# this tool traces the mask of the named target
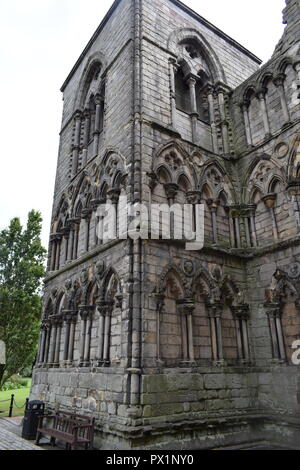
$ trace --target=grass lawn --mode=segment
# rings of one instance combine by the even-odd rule
[[[17,406],[22,408],[17,408],[14,402],[14,406],[12,416],[23,416],[24,412],[26,398],[29,397],[30,387],[31,383],[31,379],[28,379],[27,387],[25,387],[18,389],[6,391],[0,391],[0,411],[4,411],[4,413],[0,413],[0,417],[7,417],[9,413],[9,408],[10,404],[11,394],[15,394],[14,398]],[[9,401],[1,402],[4,400],[8,400]]]

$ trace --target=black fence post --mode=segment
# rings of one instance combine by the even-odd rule
[[[14,398],[14,394],[11,394],[11,400],[9,410],[9,417],[12,417],[13,406]]]

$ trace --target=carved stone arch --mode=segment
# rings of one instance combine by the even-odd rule
[[[196,174],[195,169],[190,160],[188,152],[176,141],[172,140],[164,143],[155,150],[153,157],[153,170],[156,175],[160,167],[164,167],[168,172],[170,176],[171,180],[170,182],[177,183],[178,178],[182,172],[182,167],[184,168],[184,172],[189,179],[192,187],[196,187],[197,178]]]
[[[172,180],[172,175],[168,168],[163,164],[162,164],[156,169],[156,173],[158,182],[162,183],[162,184],[174,182]]]
[[[172,32],[168,40],[168,49],[178,58],[178,46],[183,42],[190,42],[196,45],[197,48],[202,55],[206,62],[208,66],[212,76],[214,82],[220,81],[226,84],[226,77],[221,63],[217,55],[214,50],[204,36],[200,32],[195,29],[191,28],[181,28]]]
[[[249,84],[248,84],[243,94],[243,103],[248,104],[250,104],[250,102],[252,98],[256,93],[256,84],[251,84],[253,83]]]
[[[192,182],[190,180],[189,176],[184,172],[180,171],[176,177],[176,183],[178,184],[179,188],[185,192],[186,192],[190,191],[194,189]]]
[[[202,193],[205,185],[209,188],[212,194],[212,197],[217,199],[219,193],[224,189],[228,197],[228,202],[231,204],[235,202],[237,198],[235,192],[234,187],[229,176],[224,168],[217,162],[213,161],[208,161],[203,167],[199,180],[199,189]],[[209,172],[212,172],[213,174],[209,176]]]
[[[236,299],[240,298],[241,301],[244,302],[244,299],[241,291],[239,287],[236,282],[230,277],[225,275],[222,281],[221,288],[221,292],[223,299],[229,303],[231,303]]]
[[[66,291],[62,290],[58,293],[57,298],[57,299],[55,303],[55,315],[60,315],[65,306],[65,292]]]
[[[262,154],[261,156],[257,156],[254,160],[249,166],[244,178],[242,185],[243,189],[242,196],[243,202],[247,204],[250,202],[250,198],[253,193],[253,188],[256,187],[265,195],[268,194],[268,190],[269,184],[274,176],[280,179],[284,184],[285,178],[283,174],[282,168],[279,163],[268,155]]]
[[[272,71],[268,70],[264,70],[258,78],[258,89],[262,89],[266,88],[268,83],[273,79],[273,75]]]
[[[117,284],[120,290],[121,286],[120,278],[115,270],[111,267],[107,268],[103,276],[101,286],[99,292],[101,301],[113,301],[114,299],[114,295],[112,298],[112,291],[110,291],[110,287],[112,287],[113,279],[114,279]],[[116,291],[115,294],[117,293]]]
[[[80,81],[74,105],[74,110],[78,109],[82,109],[84,105],[85,93],[88,92],[87,85],[91,74],[94,72],[95,74],[95,67],[100,66],[99,72],[101,77],[104,73],[107,67],[107,61],[103,53],[97,51],[88,58],[85,65]]]
[[[190,74],[192,73],[192,69],[191,64],[189,64],[187,59],[185,58],[180,57],[177,61],[179,67],[182,71],[185,78],[186,77]]]
[[[278,60],[274,67],[274,72],[275,76],[279,74],[285,73],[286,67],[290,65],[293,65],[294,61],[294,58],[290,56],[287,56],[283,58],[280,58],[280,60]]]
[[[94,306],[96,301],[99,296],[99,288],[98,283],[96,279],[93,279],[86,285],[84,289],[83,294],[84,303],[85,305]]]
[[[172,273],[177,277],[179,284],[178,288],[182,291],[181,293],[181,297],[184,298],[187,294],[187,281],[184,273],[180,267],[181,266],[179,266],[175,264],[168,264],[163,270],[160,276],[158,290],[158,292],[162,294],[165,292],[166,284],[169,275]]]
[[[195,296],[196,290],[196,289],[200,287],[200,295],[201,295],[206,299],[210,298],[210,297],[212,293],[217,287],[217,283],[212,278],[210,274],[206,268],[202,267],[201,268],[197,270],[194,276],[192,283],[192,290]]]
[[[101,169],[100,173],[99,178],[101,182],[106,181],[110,189],[114,189],[116,184],[120,184],[122,179],[126,176],[125,165],[125,160],[121,153],[115,149],[109,148],[105,153],[100,163]]]

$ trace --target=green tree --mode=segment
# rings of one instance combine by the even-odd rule
[[[34,360],[37,350],[39,332],[41,305],[41,281],[45,274],[44,264],[46,251],[42,246],[40,237],[42,222],[41,214],[33,209],[28,215],[26,228],[21,227],[20,218],[15,218],[10,221],[9,227],[0,232],[0,340],[4,340],[6,347],[6,364],[2,371],[0,369],[0,388],[13,374],[17,373],[27,365]]]

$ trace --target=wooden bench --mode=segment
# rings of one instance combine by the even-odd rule
[[[53,415],[44,415],[39,417],[39,420],[36,438],[36,444],[39,445],[39,442],[43,434],[49,436],[51,445],[55,446],[56,439],[66,442],[66,449],[76,450],[78,447],[83,445],[86,450],[92,448],[94,435],[94,418],[76,414],[70,412],[57,410]],[[50,420],[49,427],[42,424],[44,419]]]

